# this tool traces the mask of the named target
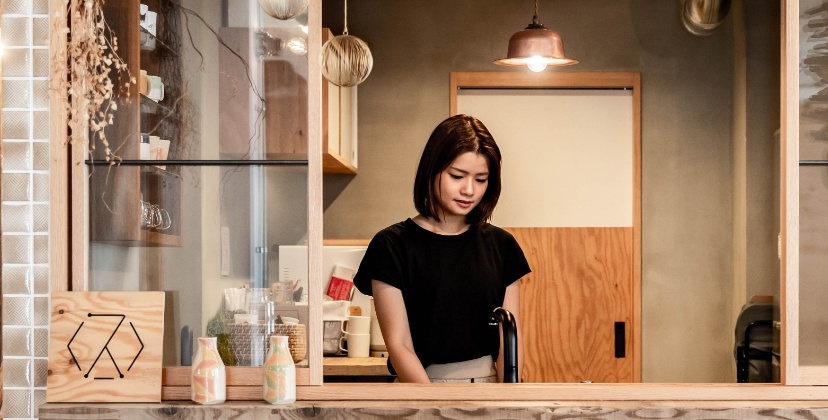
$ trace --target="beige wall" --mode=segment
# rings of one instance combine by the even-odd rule
[[[493,224],[504,227],[633,227],[633,109],[632,90],[574,90],[462,89],[457,96],[457,113],[473,115],[483,121],[497,142],[503,156],[502,191],[492,219]]]
[[[636,71],[642,73],[642,186],[643,380],[647,382],[724,382],[733,381],[731,345],[733,202],[732,108],[733,88],[732,21],[710,37],[691,36],[680,24],[677,1],[628,0],[561,0],[541,2],[541,21],[562,34],[567,54],[582,61],[576,66],[546,71]],[[531,21],[532,4],[505,0],[479,1],[450,0],[418,3],[367,0],[349,3],[349,32],[367,41],[374,55],[374,71],[359,88],[360,167],[358,176],[332,175],[325,176],[325,238],[369,238],[382,228],[415,214],[412,202],[412,185],[419,156],[431,130],[448,115],[449,72],[456,71],[526,71],[493,66],[492,60],[505,56],[508,37]],[[325,0],[323,24],[337,34],[342,30],[342,2]],[[768,1],[756,1],[757,7],[779,7]],[[756,207],[758,213],[770,220],[766,208]],[[778,121],[778,114],[755,116]],[[769,62],[778,65],[778,57]]]

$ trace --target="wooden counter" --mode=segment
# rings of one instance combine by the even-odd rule
[[[328,376],[392,376],[387,368],[387,358],[373,357],[356,358],[342,357],[323,357],[323,375]]]
[[[534,402],[485,401],[304,401],[287,405],[269,405],[262,402],[229,402],[224,404],[204,406],[188,402],[166,402],[159,404],[75,404],[55,403],[45,404],[40,407],[39,416],[43,420],[58,419],[72,420],[125,418],[143,420],[175,418],[180,420],[193,419],[227,419],[240,420],[313,418],[317,419],[354,418],[390,419],[403,418],[417,419],[434,418],[468,419],[493,418],[525,419],[552,418],[628,419],[632,418],[709,419],[780,418],[799,419],[828,417],[828,402],[824,401],[543,401]]]

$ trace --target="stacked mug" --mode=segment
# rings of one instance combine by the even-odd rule
[[[349,316],[347,320],[343,322],[342,332],[344,333],[340,341],[340,350],[347,353],[347,357],[368,357],[370,350],[370,340],[371,316]],[[347,341],[347,349],[343,345],[343,341]]]

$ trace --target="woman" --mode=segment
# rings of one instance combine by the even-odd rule
[[[414,203],[419,215],[381,230],[371,241],[354,280],[361,293],[373,296],[378,319],[389,354],[389,368],[398,375],[399,381],[413,383],[446,382],[502,382],[502,347],[498,327],[489,325],[489,317],[494,309],[503,306],[519,320],[519,279],[531,271],[521,249],[511,234],[488,223],[496,206],[501,190],[501,154],[492,136],[480,121],[470,116],[458,115],[443,121],[431,134],[421,157],[414,185]],[[523,358],[519,353],[519,376]]]

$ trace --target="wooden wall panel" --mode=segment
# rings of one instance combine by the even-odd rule
[[[520,295],[523,345],[525,349],[523,382],[577,382],[586,381],[612,383],[634,381],[632,349],[633,325],[632,279],[633,267],[633,228],[507,228],[515,237],[522,248],[533,271],[522,280]],[[626,322],[626,358],[615,358],[615,322]]]

